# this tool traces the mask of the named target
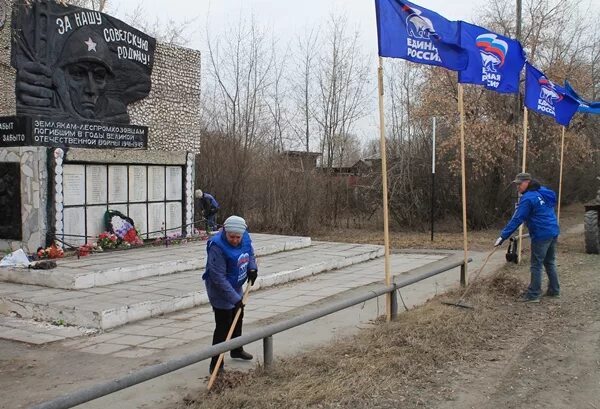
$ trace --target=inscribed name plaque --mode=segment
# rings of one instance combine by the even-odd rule
[[[164,236],[165,222],[165,203],[148,203],[148,229],[150,233],[149,236],[151,238],[156,237],[160,237]]]
[[[145,203],[143,204],[130,204],[129,207],[128,216],[132,219],[137,230],[142,234],[142,238],[146,238],[144,235],[148,232],[147,225],[147,208]]]
[[[159,166],[148,166],[148,201],[161,201],[165,200],[165,167]]]
[[[109,203],[123,203],[127,202],[127,166],[123,165],[118,165],[112,166],[112,165],[108,167],[108,193]]]
[[[81,205],[85,204],[85,169],[84,165],[75,165],[65,164],[63,167],[63,186],[64,206]]]
[[[107,167],[103,165],[86,165],[86,184],[87,204],[103,204],[107,202]]]
[[[182,194],[182,168],[177,166],[170,166],[166,168],[166,200],[181,200]]]
[[[147,199],[147,170],[146,166],[129,166],[129,202],[145,202]]]
[[[70,244],[78,245],[85,244],[86,241],[84,237],[86,224],[85,217],[85,211],[83,207],[76,207],[72,208],[64,208],[64,234],[65,240]]]
[[[108,207],[111,210],[118,211],[127,216],[128,214],[128,209],[126,204],[109,204]]]
[[[181,224],[182,226],[182,207],[180,202],[172,202],[166,204],[166,224],[168,231],[169,235],[182,233]]]
[[[88,206],[87,209],[86,221],[88,241],[90,240],[95,241],[94,239],[98,237],[100,233],[106,230],[104,223],[104,217],[106,210],[106,206]]]

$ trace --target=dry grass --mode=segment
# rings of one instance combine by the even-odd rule
[[[266,375],[260,368],[246,375],[235,372],[226,374],[215,387],[217,392],[199,396],[187,405],[193,408],[250,408],[361,407],[397,407],[400,402],[417,404],[418,398],[408,392],[409,388],[423,388],[441,373],[452,370],[453,366],[463,361],[476,359],[478,353],[495,348],[504,335],[521,318],[510,306],[525,284],[506,268],[492,277],[475,283],[468,302],[476,306],[476,310],[466,310],[441,304],[440,300],[453,301],[461,295],[456,292],[439,297],[422,307],[400,315],[397,321],[390,324],[378,323],[375,327],[352,338],[302,355],[281,361]]]
[[[463,248],[463,236],[460,224],[446,226],[442,231],[434,233],[434,239],[432,243],[430,232],[390,231],[390,247],[396,249],[435,249],[454,250]],[[332,241],[384,245],[382,230],[366,229],[330,229],[313,236],[313,240]],[[496,228],[468,232],[468,243],[469,249],[477,251],[488,251],[498,236],[503,225]],[[561,212],[562,226],[566,228],[583,222],[583,205],[578,204],[565,207]]]
[[[420,232],[390,232],[390,247],[396,249],[438,249],[451,250],[463,248],[463,237],[462,232],[442,233],[435,233],[433,243],[431,240],[430,233]],[[384,245],[384,240],[382,231],[365,230],[355,229],[336,229],[313,237],[314,240],[358,243],[363,244],[375,244]],[[485,249],[489,250],[489,246],[493,243],[498,236],[499,230],[486,230],[482,231],[469,232],[468,237],[469,248],[473,250],[481,250]]]

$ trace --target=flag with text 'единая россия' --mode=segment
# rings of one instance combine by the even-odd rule
[[[457,71],[466,69],[468,61],[468,53],[460,44],[460,30],[458,22],[449,20],[430,10],[403,0],[375,0],[377,19],[379,53],[380,57],[402,58],[417,63],[438,66]]]

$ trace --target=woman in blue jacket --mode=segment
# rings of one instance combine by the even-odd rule
[[[209,299],[214,311],[216,326],[213,337],[213,345],[225,341],[237,310],[242,309],[241,314],[233,333],[232,338],[239,337],[242,332],[243,311],[244,305],[242,301],[243,295],[242,286],[248,280],[252,286],[257,278],[257,267],[251,240],[245,220],[237,216],[232,216],[224,221],[223,229],[209,240],[207,244],[207,262],[205,272],[202,277],[205,283]],[[254,357],[246,352],[241,347],[230,352],[231,357],[250,361]],[[212,374],[219,356],[214,356],[211,361],[210,371]]]
[[[529,173],[519,173],[514,181],[517,185],[519,191],[522,195],[514,215],[502,231],[500,237],[495,241],[495,246],[499,246],[514,233],[517,228],[524,222],[528,228],[531,241],[531,263],[530,267],[531,281],[526,293],[520,300],[524,302],[539,302],[542,295],[542,268],[545,267],[549,282],[547,291],[545,295],[551,297],[560,297],[560,288],[558,274],[556,266],[556,250],[557,240],[560,232],[557,219],[554,212],[554,207],[556,203],[556,196],[555,192],[543,186],[537,181],[533,179]]]

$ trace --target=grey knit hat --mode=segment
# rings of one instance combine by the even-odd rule
[[[226,232],[237,234],[242,234],[246,231],[247,227],[245,220],[241,217],[233,215],[227,218],[223,225]]]

